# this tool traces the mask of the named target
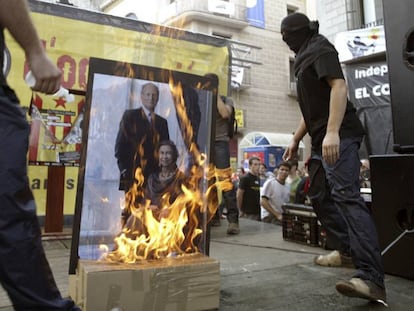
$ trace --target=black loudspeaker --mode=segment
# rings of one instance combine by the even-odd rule
[[[386,155],[382,156],[371,156],[370,161],[372,196],[372,212],[377,229],[380,247],[383,254],[382,258],[384,266],[385,273],[395,275],[414,280],[414,155]]]
[[[386,44],[386,51],[388,66],[391,97],[391,104],[393,124],[394,142],[394,151],[401,153],[414,153],[414,123],[412,119],[414,115],[414,22],[413,14],[414,10],[414,0],[383,0],[384,17]]]

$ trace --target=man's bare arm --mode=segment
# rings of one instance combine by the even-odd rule
[[[261,199],[261,203],[262,207],[268,211],[270,213],[276,217],[276,219],[281,220],[282,220],[282,215],[274,209],[271,206],[268,199],[266,197],[262,197]]]
[[[345,80],[341,79],[326,79],[331,88],[329,110],[329,115],[326,134],[323,141],[322,146],[322,154],[323,158],[328,164],[332,165],[338,160],[339,156],[339,147],[340,143],[339,132],[343,119],[345,113],[347,102],[347,89]]]
[[[6,28],[18,43],[24,50],[32,72],[36,80],[36,83],[33,90],[50,94],[55,93],[60,87],[61,72],[51,61],[46,54],[40,40],[29,13],[28,5],[26,0],[0,0],[0,24],[2,28]]]
[[[242,207],[243,201],[244,190],[239,188],[238,187],[236,195],[237,201],[237,206],[239,210],[240,212]]]

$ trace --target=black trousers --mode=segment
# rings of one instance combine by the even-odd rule
[[[54,279],[42,245],[41,232],[36,213],[36,208],[33,196],[28,183],[26,158],[28,143],[29,126],[19,106],[18,101],[12,90],[4,86],[0,90],[0,141],[1,145],[0,150],[0,281],[17,311],[36,311],[79,310],[71,300],[62,298]]]

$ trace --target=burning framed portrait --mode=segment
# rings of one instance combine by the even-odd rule
[[[154,259],[196,252],[205,253],[208,241],[206,231],[208,219],[215,212],[214,191],[209,160],[214,136],[214,122],[216,110],[217,82],[202,76],[134,64],[91,58],[89,65],[89,77],[83,126],[82,146],[71,255],[70,272],[75,272],[77,259],[97,260],[102,259],[131,263],[144,259]]]

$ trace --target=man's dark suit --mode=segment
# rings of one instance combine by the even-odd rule
[[[143,108],[139,108],[125,111],[122,118],[116,140],[115,149],[115,155],[121,175],[119,189],[127,191],[133,183],[136,168],[140,166],[143,170],[143,174],[146,181],[150,174],[158,169],[158,163],[157,146],[160,141],[169,140],[169,134],[167,120],[153,113],[151,124]]]

